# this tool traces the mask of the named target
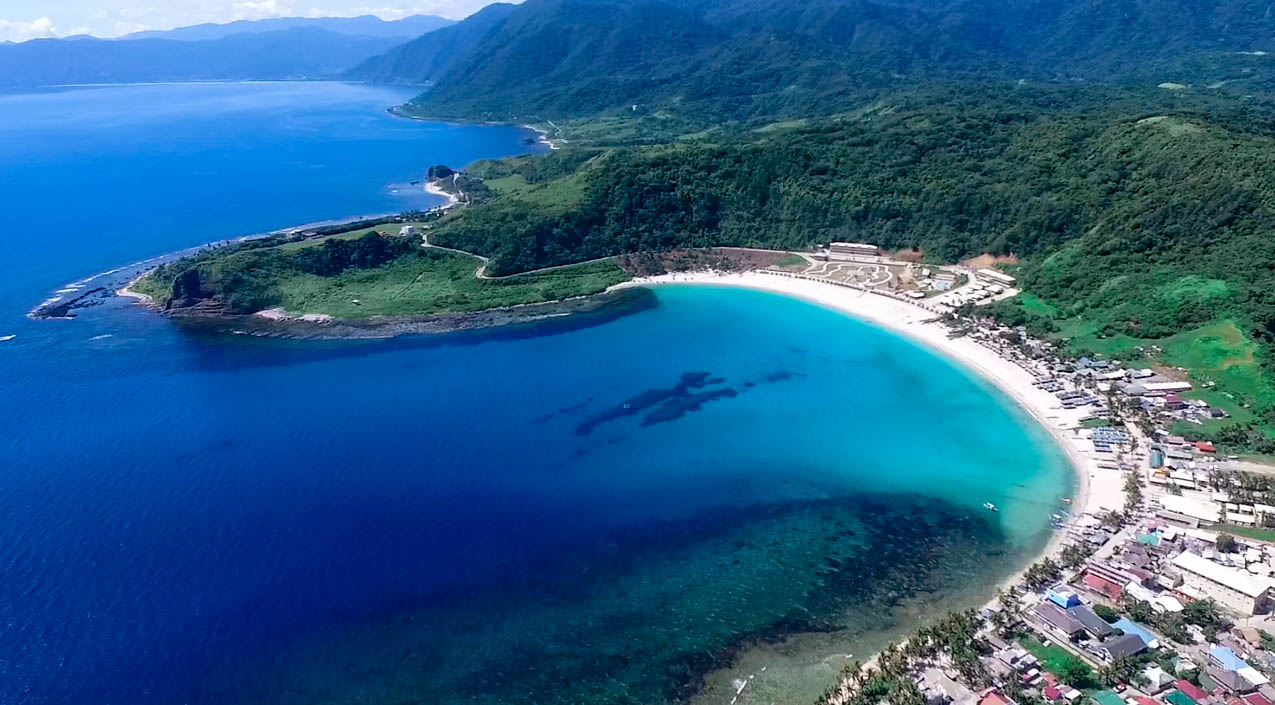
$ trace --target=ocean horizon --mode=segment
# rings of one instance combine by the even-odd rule
[[[632,312],[507,329],[373,341],[307,341],[189,334],[142,307],[114,298],[67,321],[31,321],[23,314],[68,282],[168,252],[306,222],[435,205],[439,200],[410,187],[430,167],[543,150],[519,128],[414,122],[385,111],[412,96],[409,90],[344,84],[251,83],[121,86],[0,95],[12,122],[0,126],[0,165],[11,181],[0,308],[0,369],[0,625],[0,703],[644,702],[707,701],[727,688],[737,669],[769,668],[754,691],[810,700],[848,657],[863,655],[942,608],[975,605],[1049,541],[1049,516],[1075,484],[1071,469],[1048,433],[1004,395],[963,368],[887,331],[808,303],[762,292],[685,286],[646,291]]]

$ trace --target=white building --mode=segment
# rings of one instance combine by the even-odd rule
[[[1171,381],[1169,382],[1149,382],[1141,384],[1142,388],[1149,392],[1176,392],[1187,391],[1193,388],[1189,382],[1179,382]]]
[[[977,270],[978,277],[993,284],[997,284],[1006,287],[1013,287],[1017,283],[1014,277],[994,269],[986,268],[982,268]]]
[[[881,260],[881,250],[876,246],[864,243],[833,242],[828,247],[828,259],[838,261],[859,261],[876,262]]]
[[[1206,524],[1215,524],[1221,522],[1221,514],[1219,505],[1207,498],[1195,496],[1166,494],[1158,499],[1165,510],[1190,517]],[[1194,475],[1188,471],[1181,471],[1187,474]],[[1180,486],[1185,483],[1174,482]]]
[[[1173,565],[1181,571],[1184,583],[1181,589],[1184,594],[1199,599],[1212,599],[1224,608],[1243,615],[1252,615],[1264,612],[1269,603],[1271,591],[1275,584],[1270,578],[1253,575],[1247,572],[1215,563],[1193,553],[1185,552],[1173,558]]]

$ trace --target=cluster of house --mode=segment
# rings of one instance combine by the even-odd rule
[[[1154,419],[1164,423],[1180,420],[1199,424],[1210,419],[1225,418],[1227,412],[1198,399],[1187,399],[1179,395],[1192,389],[1192,383],[1167,377],[1156,373],[1150,369],[1113,369],[1097,376],[1098,381],[1111,385],[1122,395],[1134,401]]]
[[[1083,603],[1077,593],[1061,586],[1049,589],[1045,600],[1033,608],[1032,615],[1036,624],[1046,635],[1075,644],[1102,662],[1108,663],[1122,656],[1133,656],[1159,646],[1158,640],[1147,630],[1124,618],[1111,624],[1097,614],[1090,605]]]
[[[1232,459],[1217,457],[1215,447],[1206,442],[1189,443],[1180,437],[1162,436],[1163,440],[1152,444],[1150,451],[1150,484],[1161,490],[1152,498],[1161,518],[1193,528],[1204,528],[1220,525],[1255,527],[1275,526],[1275,504],[1270,504],[1260,495],[1236,491],[1234,476],[1218,474],[1232,469]],[[1262,568],[1253,571],[1267,574]]]
[[[1157,612],[1181,612],[1184,604],[1210,598],[1226,611],[1245,616],[1268,613],[1275,600],[1275,545],[1250,545],[1235,539],[1235,551],[1217,551],[1218,532],[1176,525],[1156,519],[1138,530],[1133,538],[1117,548],[1109,560],[1090,559],[1080,571],[1077,583],[1080,588],[1109,603],[1114,603],[1126,594],[1141,602],[1146,602]],[[1197,639],[1203,638],[1203,633],[1195,633]]]
[[[1155,612],[1180,612],[1192,600],[1209,598],[1230,611],[1249,615],[1269,609],[1274,583],[1217,561],[1207,537],[1194,530],[1152,521],[1108,561],[1090,559],[1073,583],[1052,586],[1026,616],[1025,625],[1039,635],[1040,642],[1057,644],[1093,667],[1108,664],[1124,656],[1140,661],[1134,681],[1111,690],[1082,692],[1063,683],[1021,645],[1009,643],[993,634],[986,638],[993,652],[982,660],[999,685],[979,694],[977,705],[1014,705],[1003,687],[1012,679],[1025,692],[1050,703],[1079,703],[1083,705],[1275,705],[1275,690],[1265,673],[1275,667],[1275,654],[1268,651],[1259,630],[1244,626],[1216,636],[1214,643],[1186,647],[1183,653],[1172,652],[1173,645],[1124,615],[1110,622],[1099,614],[1125,594],[1149,603]],[[1192,639],[1205,643],[1203,631],[1191,626]]]
[[[1078,388],[1073,384],[1069,384],[1061,377],[1055,374],[1050,376],[1037,379],[1033,384],[1038,387],[1057,396],[1064,409],[1075,409],[1092,405],[1096,407],[1098,411],[1104,414],[1108,413],[1100,398],[1090,391]]]

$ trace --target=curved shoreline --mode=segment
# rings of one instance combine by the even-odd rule
[[[671,274],[637,279],[617,285],[611,289],[689,285],[745,288],[787,296],[825,307],[908,339],[964,369],[993,386],[1012,400],[1047,432],[1067,459],[1075,477],[1071,521],[1082,514],[1121,508],[1125,501],[1120,471],[1100,469],[1097,459],[1088,456],[1082,444],[1087,440],[1076,431],[1084,411],[1063,409],[1059,400],[1050,393],[1033,386],[1034,376],[1026,370],[967,337],[949,338],[947,328],[934,320],[934,314],[913,304],[884,295],[800,278],[754,272],[728,274],[708,273]],[[1052,533],[1050,539],[1034,560],[1057,555],[1061,550],[1069,523]],[[1026,570],[1025,566],[996,585],[1000,589],[1019,581]]]

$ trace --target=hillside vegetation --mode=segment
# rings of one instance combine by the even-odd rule
[[[1075,84],[1181,84],[1196,90],[1267,91],[1275,74],[1275,31],[1275,19],[1261,2],[1242,0],[1074,3],[1067,0],[934,0],[922,4],[890,0],[820,0],[816,2],[782,3],[756,0],[528,0],[494,23],[488,18],[472,18],[447,31],[476,39],[440,73],[430,58],[439,48],[429,40],[395,53],[394,68],[377,72],[377,80],[433,81],[437,85],[406,108],[421,116],[529,120],[538,116],[555,120],[600,114],[670,114],[709,126],[729,121],[802,117],[851,109],[868,100],[936,81],[987,79]]]
[[[342,319],[460,313],[557,300],[598,293],[630,277],[614,263],[606,261],[561,268],[548,272],[490,280],[475,277],[482,262],[470,256],[421,247],[415,239],[395,236],[398,224],[353,230],[316,239],[281,242],[269,239],[241,243],[208,250],[159,267],[131,287],[170,311],[197,308],[243,315],[279,307],[291,315],[319,314]]]

